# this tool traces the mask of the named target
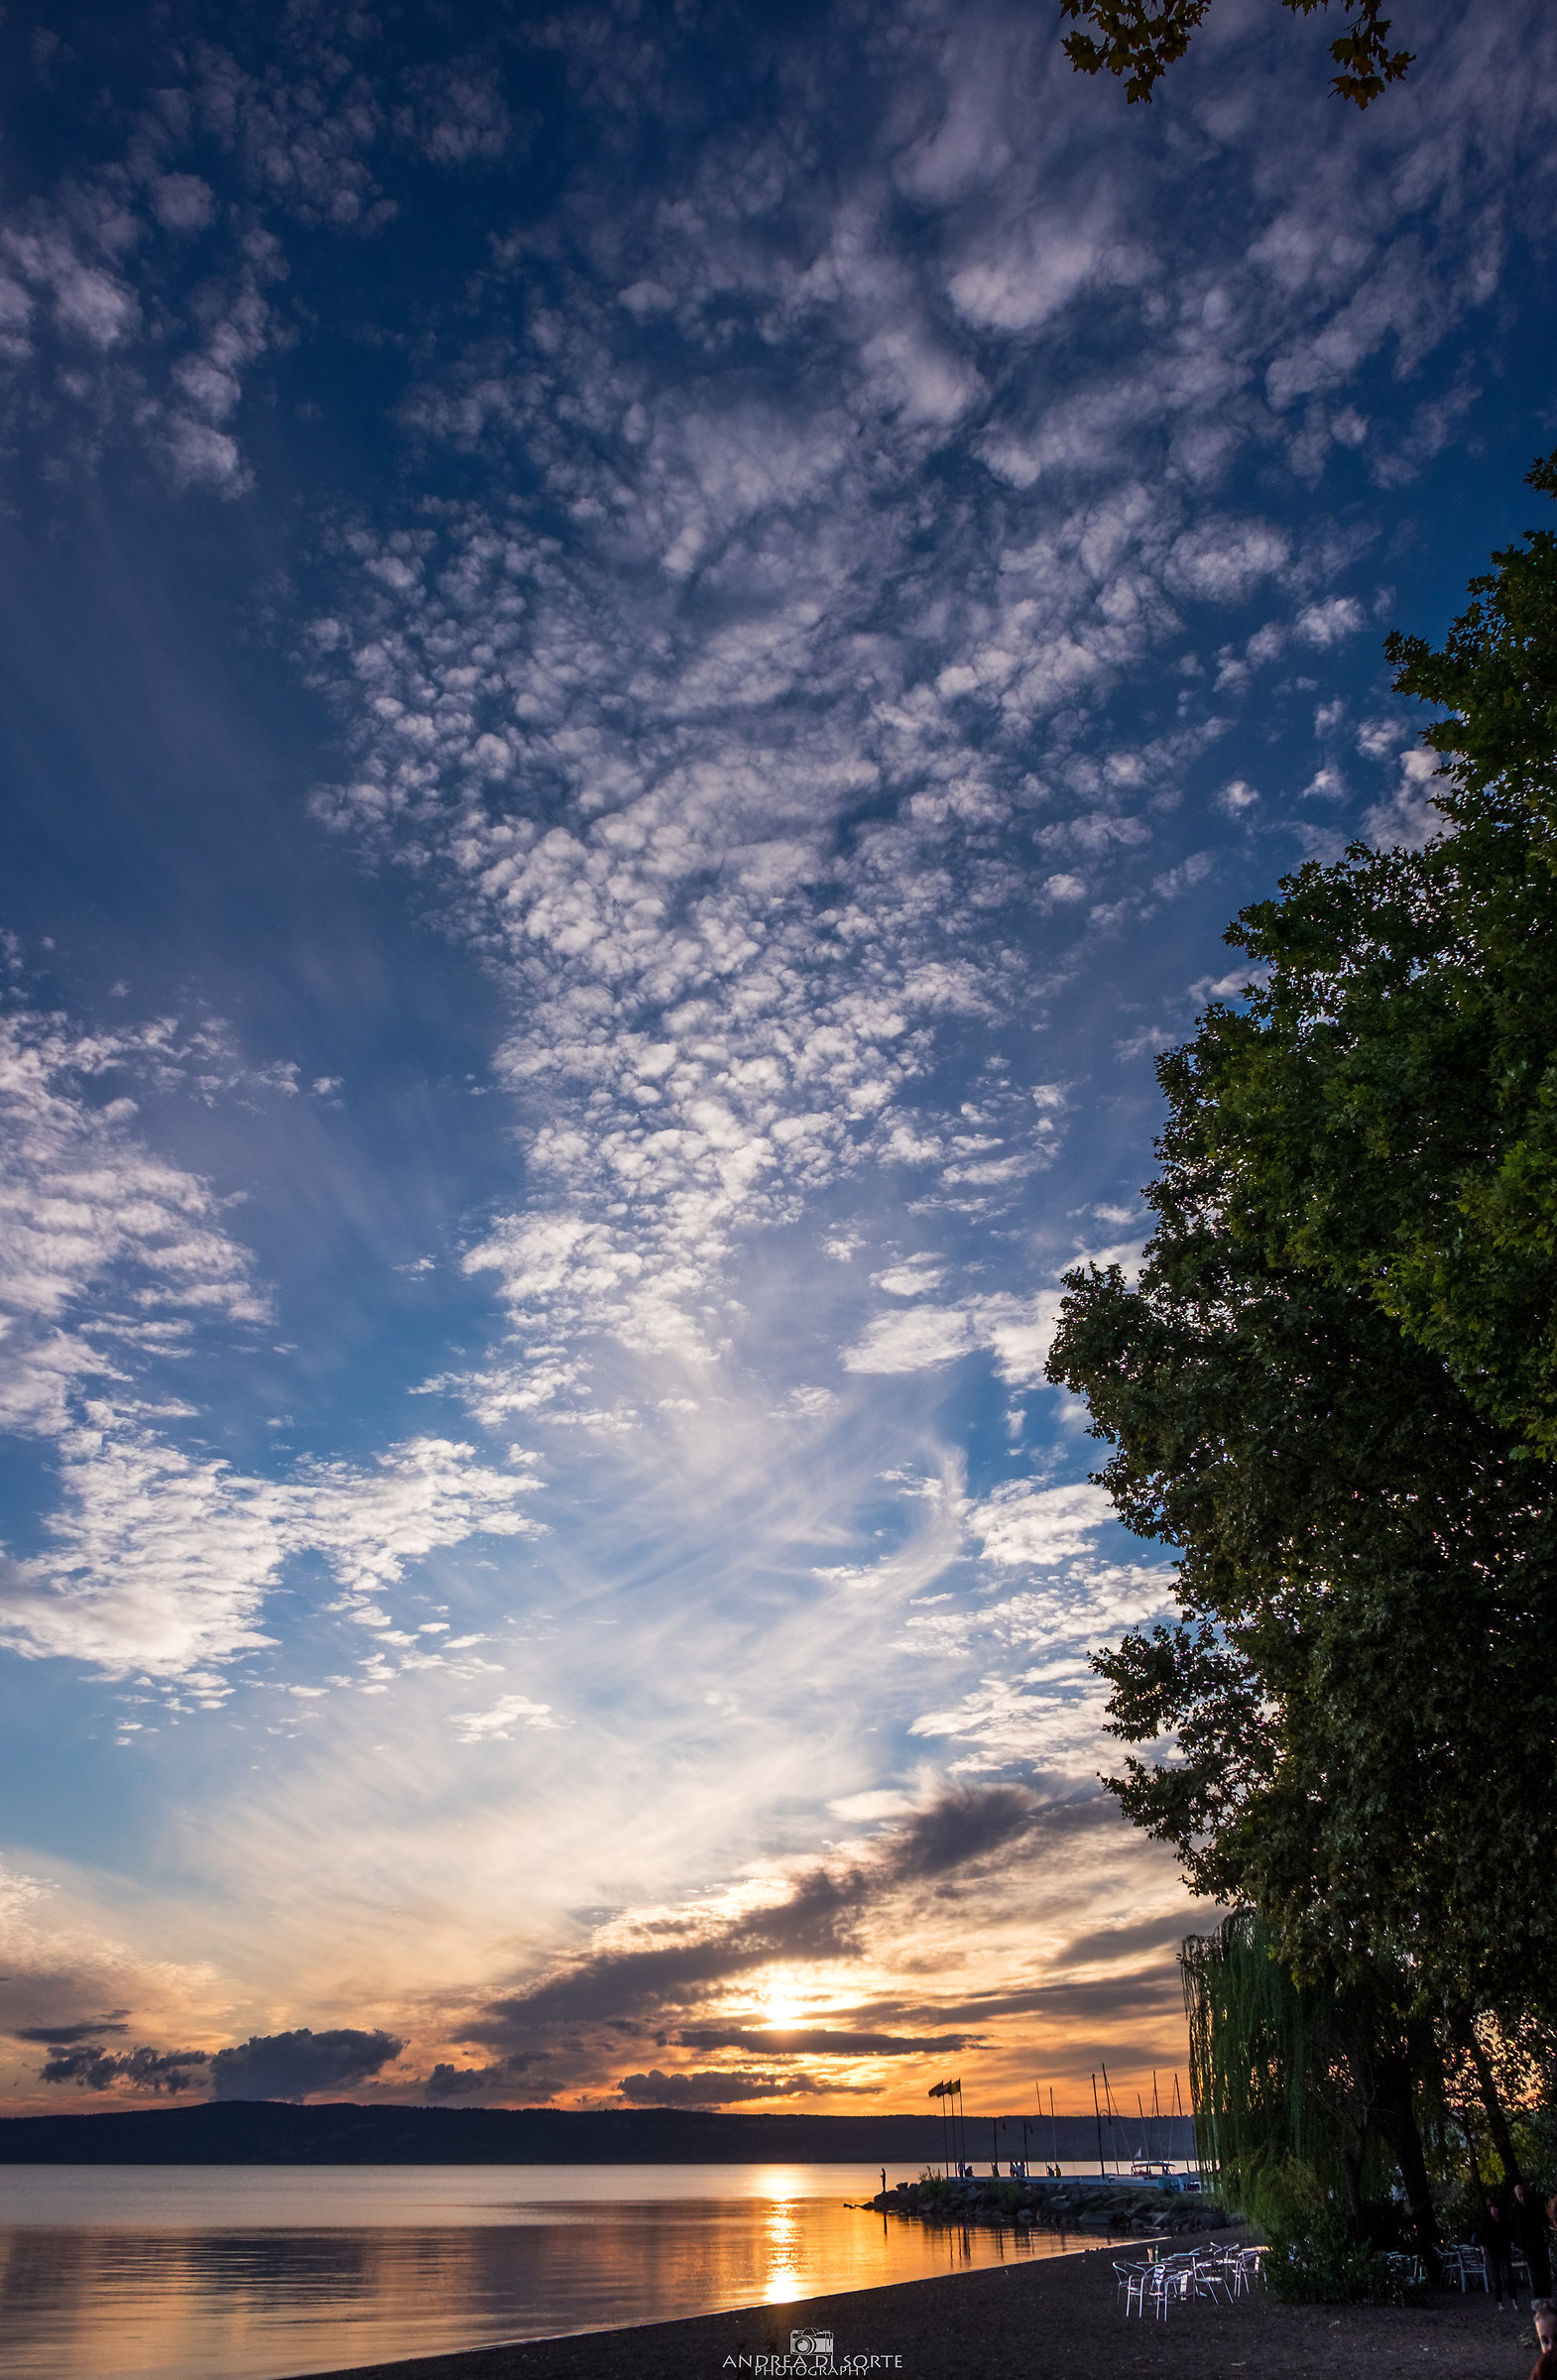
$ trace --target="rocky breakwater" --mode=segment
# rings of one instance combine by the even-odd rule
[[[1167,2193],[1149,2185],[1122,2180],[1008,2181],[991,2177],[983,2180],[925,2176],[916,2182],[900,2184],[877,2195],[869,2203],[876,2209],[931,2223],[1092,2231],[1102,2236],[1196,2233],[1233,2228],[1241,2219],[1199,2193]]]

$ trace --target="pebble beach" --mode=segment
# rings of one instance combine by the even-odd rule
[[[1113,2249],[1101,2248],[1072,2256],[674,2321],[306,2376],[308,2380],[782,2380],[795,2331],[832,2333],[833,2370],[881,2380],[987,2380],[991,2373],[1020,2373],[1032,2380],[1101,2380],[1104,2375],[1162,2375],[1162,2380],[1220,2380],[1221,2374],[1259,2374],[1262,2380],[1404,2380],[1407,2373],[1439,2380],[1523,2380],[1535,2358],[1527,2313],[1499,2309],[1488,2297],[1438,2293],[1430,2304],[1403,2308],[1282,2307],[1258,2292],[1227,2308],[1203,2302],[1176,2313],[1165,2324],[1125,2319],[1116,2294]]]

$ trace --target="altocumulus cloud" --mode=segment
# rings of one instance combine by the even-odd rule
[[[171,1425],[198,1418],[182,1398],[145,1394],[146,1367],[191,1353],[196,1332],[266,1323],[272,1308],[249,1251],[227,1231],[222,1202],[207,1181],[155,1155],[136,1129],[137,1100],[101,1092],[143,1078],[165,1093],[192,1088],[204,1099],[257,1083],[219,1026],[181,1030],[170,1019],[110,1034],[75,1031],[62,1016],[21,1013],[0,1019],[0,1414],[7,1426],[56,1448],[61,1498],[49,1524],[55,1550],[22,1561],[0,1559],[0,1642],[28,1657],[72,1657],[117,1677],[135,1671],[185,1683],[208,1705],[231,1692],[221,1666],[274,1642],[254,1621],[286,1562],[307,1551],[323,1555],[340,1588],[338,1607],[384,1637],[390,1627],[372,1599],[400,1581],[407,1563],[475,1534],[527,1535],[539,1526],[514,1507],[538,1484],[532,1470],[492,1470],[468,1446],[428,1435],[400,1443],[366,1466],[306,1462],[290,1481],[250,1475],[174,1437]],[[286,1098],[294,1070],[268,1069],[258,1087]]]

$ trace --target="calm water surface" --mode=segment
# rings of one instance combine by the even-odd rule
[[[879,2167],[805,2166],[283,2168],[0,2167],[0,2380],[277,2380],[368,2362],[768,2304],[1063,2252],[1053,2236],[932,2230],[881,2216],[857,2204],[880,2188]],[[915,2177],[919,2168],[888,2167],[889,2181]]]

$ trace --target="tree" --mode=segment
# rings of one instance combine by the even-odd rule
[[[1407,2179],[1407,2194],[1432,2242],[1430,2189],[1416,2113],[1422,2065],[1421,2021],[1403,2013],[1388,1972],[1343,1981],[1332,1976],[1296,1982],[1263,1922],[1249,1909],[1234,1913],[1211,1937],[1190,1937],[1181,1949],[1198,2152],[1219,2174],[1219,2193],[1254,2215],[1277,2250],[1272,2285],[1288,2280],[1304,2295],[1361,2295],[1371,2286],[1366,2201],[1386,2195],[1385,2145]]]
[[[1517,2006],[1545,1986],[1554,1927],[1530,1881],[1557,1847],[1557,1622],[1551,1592],[1557,1533],[1544,1468],[1515,1463],[1508,1440],[1368,1297],[1295,1267],[1275,1267],[1227,1229],[1224,1173],[1205,1150],[1208,1089],[1196,1044],[1159,1063],[1170,1106],[1162,1175],[1147,1193],[1160,1218],[1135,1288],[1117,1266],[1071,1272],[1048,1372],[1085,1398],[1114,1455],[1100,1476],[1128,1527],[1178,1547],[1178,1621],[1094,1656],[1111,1687],[1111,1727],[1129,1744],[1174,1739],[1174,1760],[1129,1758],[1111,1786],[1129,1817],[1177,1850],[1192,1891],[1258,1909],[1298,1967],[1346,1974],[1389,1963],[1412,1974],[1422,2005]]]
[[[1061,0],[1062,17],[1095,25],[1102,39],[1083,32],[1067,36],[1063,47],[1075,69],[1089,74],[1105,70],[1127,79],[1127,101],[1150,103],[1154,83],[1186,53],[1192,34],[1207,14],[1208,0]],[[1330,46],[1338,69],[1330,88],[1363,110],[1415,61],[1412,54],[1387,48],[1390,20],[1379,14],[1384,0],[1346,0],[1347,28]],[[1280,0],[1287,9],[1307,15],[1329,0]]]
[[[1418,853],[1354,847],[1338,866],[1302,868],[1273,899],[1249,907],[1227,937],[1269,974],[1243,1012],[1209,1011],[1199,1040],[1208,1142],[1227,1174],[1230,1230],[1277,1262],[1296,1263],[1339,1285],[1358,1285],[1419,1345],[1441,1358],[1464,1392],[1533,1456],[1557,1456],[1557,536],[1544,530],[1497,555],[1439,653],[1413,637],[1388,640],[1397,689],[1449,710],[1424,738],[1444,759],[1435,796],[1450,828]],[[1557,454],[1532,469],[1528,484],[1557,494]]]
[[[1110,1687],[1110,1727],[1127,1743],[1159,1747],[1105,1781],[1133,1822],[1175,1848],[1192,1891],[1257,1910],[1294,1975],[1393,2012],[1375,2044],[1381,2120],[1401,2162],[1422,2238],[1433,2235],[1408,2077],[1431,2081],[1431,2023],[1451,2007],[1516,2011],[1553,1993],[1552,1918],[1537,1883],[1557,1851],[1557,1639],[1550,1589],[1557,1538],[1543,1467],[1514,1463],[1508,1441],[1360,1289],[1341,1290],[1299,1268],[1275,1269],[1226,1231],[1222,1181],[1203,1150],[1194,1049],[1161,1063],[1172,1112],[1152,1200],[1160,1217],[1138,1287],[1116,1266],[1070,1273],[1049,1375],[1085,1396],[1114,1456],[1100,1476],[1127,1526],[1179,1548],[1178,1619],[1093,1656]]]
[[[1304,869],[1229,933],[1270,972],[1240,1011],[1213,1005],[1191,1043],[1158,1061],[1168,1114],[1149,1201],[1158,1219],[1135,1286],[1118,1266],[1069,1273],[1048,1377],[1085,1396],[1113,1456],[1100,1476],[1127,1526],[1178,1548],[1178,1620],[1095,1655],[1116,1736],[1159,1751],[1105,1781],[1133,1821],[1176,1849],[1192,1890],[1253,1909],[1295,1980],[1390,2014],[1382,2067],[1406,2184],[1425,2190],[1398,2068],[1437,2062],[1428,2027],[1475,2063],[1477,2015],[1492,2011],[1504,2033],[1557,2003],[1543,1877],[1557,1848],[1557,1527],[1548,1462],[1557,1437],[1554,1350],[1557,842],[1553,832],[1557,541],[1541,536],[1500,556],[1442,653],[1392,640],[1401,688],[1460,708],[1431,733],[1449,768],[1441,803],[1455,829],[1416,854],[1355,848],[1336,869]],[[1557,457],[1530,477],[1557,492]]]

